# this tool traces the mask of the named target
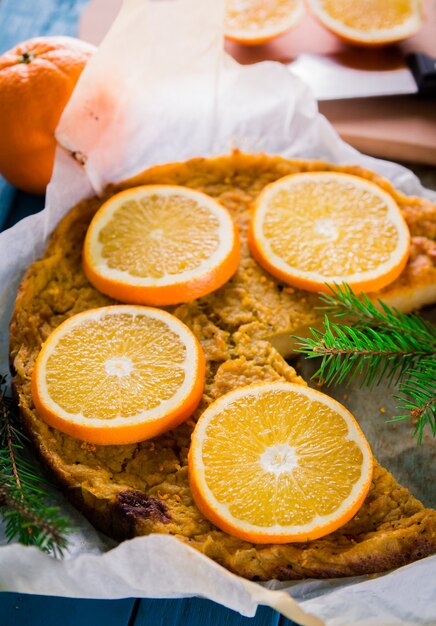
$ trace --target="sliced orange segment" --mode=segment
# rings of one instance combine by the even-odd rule
[[[304,541],[320,537],[335,530],[353,517],[363,502],[371,484],[373,462],[370,448],[355,419],[342,405],[319,391],[289,383],[276,382],[259,384],[241,388],[224,395],[207,408],[200,418],[194,430],[189,456],[189,477],[194,500],[202,513],[219,528],[239,538],[256,543],[282,543]]]
[[[199,403],[203,390],[205,370],[205,360],[201,347],[192,332],[175,317],[164,311],[140,306],[119,305],[90,310],[71,317],[54,330],[44,344],[35,364],[32,381],[32,393],[36,409],[48,424],[72,436],[97,444],[127,444],[150,438],[176,426],[189,417]]]
[[[423,23],[423,6],[421,0],[363,0],[354,1],[346,0],[308,0],[310,9],[325,27],[344,40],[361,45],[375,45],[386,44],[402,40],[417,32]]]
[[[123,302],[156,305],[167,305],[190,301],[218,289],[235,273],[239,260],[239,241],[237,229],[228,211],[212,198],[203,193],[179,186],[163,185],[150,185],[129,189],[117,194],[104,203],[92,220],[85,239],[83,258],[84,271],[92,284],[102,292]]]
[[[354,290],[365,292],[378,290],[392,282],[397,278],[407,263],[411,236],[399,208],[392,196],[373,183],[357,176],[334,172],[311,172],[287,176],[267,186],[260,195],[255,206],[249,232],[249,245],[253,256],[267,271],[288,284],[311,291],[330,292],[326,284],[347,282]]]
[[[292,29],[298,22],[304,13],[305,8],[304,0],[226,0],[225,36],[229,39],[248,45],[256,45],[264,43]]]

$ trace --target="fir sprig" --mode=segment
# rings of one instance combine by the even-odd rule
[[[436,434],[436,359],[434,356],[420,359],[416,365],[408,369],[399,384],[399,393],[394,396],[399,402],[399,410],[403,412],[394,418],[393,421],[405,419],[411,417],[415,424],[414,434],[420,443],[422,440],[424,427],[428,425],[434,437]]]
[[[417,341],[425,343],[429,342],[434,346],[436,339],[436,331],[433,325],[417,314],[411,313],[405,314],[379,300],[377,302],[377,306],[363,293],[356,295],[348,284],[344,283],[340,285],[329,286],[332,294],[321,294],[320,299],[323,304],[319,308],[332,317],[340,319],[349,317],[355,327],[362,326],[366,327],[371,326],[382,330],[382,328],[409,334]]]
[[[322,294],[321,301],[325,316],[323,330],[310,329],[312,337],[306,338],[296,337],[300,351],[310,358],[321,357],[321,362],[315,376],[327,384],[337,384],[358,378],[361,385],[371,387],[386,379],[389,384],[398,384],[398,392],[395,396],[399,403],[400,414],[393,420],[412,418],[415,422],[415,437],[422,442],[424,428],[427,424],[436,436],[436,328],[417,314],[405,315],[381,302],[373,303],[364,294],[356,295],[348,284],[330,286],[331,294]],[[331,321],[330,317],[336,318],[337,322]]]
[[[69,521],[62,514],[58,506],[54,505],[55,495],[52,485],[40,474],[34,461],[28,457],[25,438],[16,425],[17,417],[12,400],[6,393],[6,378],[0,375],[0,512],[5,524],[5,534],[9,542],[15,539],[26,545],[33,545],[56,556],[61,556],[67,545],[67,535],[71,530]]]

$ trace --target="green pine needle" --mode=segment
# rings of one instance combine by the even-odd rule
[[[71,532],[70,523],[62,514],[55,502],[56,498],[53,487],[39,472],[34,460],[29,457],[24,436],[16,426],[17,418],[11,398],[6,395],[6,379],[0,375],[0,512],[5,523],[5,534],[8,541],[16,540],[26,545],[34,545],[55,556],[61,556],[68,543],[66,536]]]
[[[414,434],[417,438],[418,442],[422,443],[423,431],[425,426],[429,427],[433,435],[436,436],[436,359],[434,356],[420,359],[417,364],[413,367],[408,368],[399,385],[399,393],[394,396],[399,402],[399,409],[405,412],[393,418],[394,421],[407,419],[411,417],[416,422]]]
[[[331,294],[321,294],[320,298],[324,305],[319,308],[329,315],[335,318],[344,318],[349,317],[354,326],[372,326],[379,329],[384,328],[410,334],[416,339],[424,343],[430,342],[434,345],[436,338],[436,331],[433,325],[415,313],[403,314],[393,307],[389,307],[379,299],[377,303],[378,307],[363,293],[356,295],[348,284],[344,283],[340,285],[328,285]]]
[[[385,380],[390,384],[398,384],[399,394],[395,396],[400,402],[399,408],[402,412],[395,420],[411,418],[416,422],[415,435],[421,443],[425,426],[429,427],[434,436],[436,435],[436,328],[417,314],[405,315],[379,301],[375,305],[364,293],[357,296],[347,284],[329,286],[332,293],[321,295],[322,309],[325,313],[324,330],[310,329],[312,337],[306,338],[296,337],[300,351],[310,358],[321,357],[321,363],[314,376],[329,385],[352,381],[358,377],[361,386],[373,387]],[[335,317],[336,323],[330,320]]]

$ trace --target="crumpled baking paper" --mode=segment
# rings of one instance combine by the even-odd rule
[[[0,369],[7,371],[7,329],[18,284],[27,266],[42,254],[49,234],[67,210],[81,199],[102,191],[107,184],[127,178],[151,165],[184,160],[190,157],[224,154],[233,149],[364,165],[387,177],[404,193],[436,197],[422,186],[412,173],[399,165],[366,157],[341,141],[327,121],[319,113],[309,88],[280,64],[267,62],[241,67],[223,53],[222,27],[225,0],[126,0],[119,15],[82,76],[56,130],[59,144],[52,181],[48,188],[46,208],[39,214],[27,218],[0,235]],[[195,596],[206,597],[251,617],[259,604],[268,604],[303,626],[339,626],[352,625],[414,626],[436,624],[436,557],[430,557],[378,577],[280,583],[275,581],[262,585],[239,578],[171,536],[158,535],[136,538],[118,545],[96,532],[68,503],[64,504],[76,527],[66,559],[58,561],[29,546],[7,545],[0,524],[0,590],[39,594],[101,598],[141,597],[168,598]]]

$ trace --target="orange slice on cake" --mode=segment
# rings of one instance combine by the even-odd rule
[[[342,405],[320,392],[304,386],[283,382],[274,382],[242,387],[223,396],[208,407],[198,421],[193,434],[189,457],[189,479],[194,500],[201,512],[219,528],[241,539],[256,543],[286,543],[315,539],[335,530],[356,514],[364,500],[371,484],[373,461],[369,446],[355,419]]]
[[[304,0],[226,0],[225,36],[229,39],[245,45],[256,45],[264,43],[289,31],[295,26],[303,15],[305,10]]]
[[[370,46],[388,44],[402,40],[416,33],[423,24],[423,6],[421,0],[360,0],[356,1],[344,0],[308,0],[310,9],[326,28],[344,40],[356,44]]]
[[[372,182],[354,175],[335,172],[307,172],[283,177],[265,188],[256,201],[249,232],[249,243],[251,252],[260,265],[283,282],[310,291],[329,292],[328,284],[348,283],[354,291],[368,292],[378,290],[392,282],[399,276],[407,262],[410,244],[409,230],[398,206],[391,195]]]
[[[118,305],[89,310],[69,318],[53,331],[44,344],[35,363],[32,380],[32,395],[37,411],[48,424],[72,436],[97,444],[127,444],[147,439],[177,426],[190,416],[197,406],[203,393],[205,370],[205,360],[200,344],[191,331],[175,317],[164,311],[152,308],[132,305]]]
[[[84,270],[91,283],[102,292],[118,300],[129,303],[155,305],[168,305],[191,301],[219,288],[236,272],[239,261],[239,239],[237,229],[228,211],[211,197],[198,191],[179,186],[165,185],[147,185],[126,190],[115,195],[105,202],[95,215],[90,225],[85,239],[83,257]]]

